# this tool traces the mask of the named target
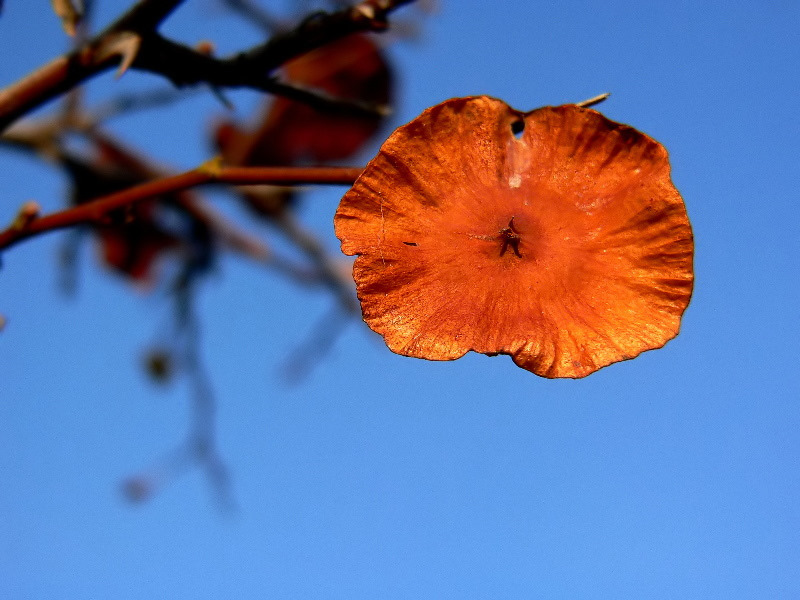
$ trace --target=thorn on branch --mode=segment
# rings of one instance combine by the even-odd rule
[[[588,108],[592,106],[596,105],[604,101],[610,97],[611,93],[607,92],[593,97],[580,102],[577,102],[576,105],[583,108]]]
[[[36,201],[28,201],[21,206],[16,216],[11,225],[11,229],[18,231],[23,231],[27,229],[36,218],[38,218],[41,212],[41,207]]]
[[[70,36],[75,36],[78,28],[84,15],[80,7],[75,5],[71,0],[51,0],[53,10],[62,22],[62,26],[65,32]]]
[[[138,34],[130,32],[120,32],[111,34],[101,40],[101,44],[96,51],[96,60],[100,61],[104,61],[116,55],[120,57],[120,63],[114,76],[118,79],[132,66],[142,46],[142,36]]]

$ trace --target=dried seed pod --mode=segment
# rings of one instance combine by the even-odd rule
[[[544,377],[583,377],[602,367],[661,346],[676,335],[693,287],[693,238],[683,201],[671,181],[667,152],[658,142],[630,127],[610,121],[594,110],[568,105],[522,113],[491,97],[472,97],[444,101],[393,133],[341,202],[335,217],[336,232],[345,254],[356,255],[354,275],[365,322],[384,337],[389,349],[404,355],[435,360],[453,360],[472,350],[489,355],[510,354],[517,365]]]

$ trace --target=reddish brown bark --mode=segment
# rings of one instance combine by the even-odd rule
[[[47,232],[88,223],[100,223],[110,211],[135,204],[148,198],[176,192],[209,183],[224,183],[236,185],[253,184],[293,185],[310,184],[351,185],[362,171],[359,167],[203,167],[181,174],[154,180],[66,210],[30,220],[23,226],[15,224],[0,233],[0,250],[5,249],[27,238]]]

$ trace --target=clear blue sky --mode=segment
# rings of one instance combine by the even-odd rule
[[[798,84],[800,5],[796,1],[516,2],[445,1],[422,25],[419,39],[394,46],[391,56],[400,76],[396,126],[448,97],[489,93],[521,109],[581,100],[607,90],[614,95],[600,110],[659,139],[671,152],[674,181],[684,196],[696,237],[696,288],[679,336],[665,347],[575,381],[547,381],[513,366],[508,357],[470,356],[448,364],[394,356],[364,325],[354,322],[302,385],[284,385],[278,367],[332,304],[329,295],[298,288],[251,264],[227,257],[203,286],[200,299],[205,356],[219,403],[219,449],[231,470],[237,511],[219,512],[202,473],[192,470],[144,505],[131,505],[119,494],[119,482],[180,440],[186,429],[190,391],[184,382],[160,390],[142,375],[138,357],[157,337],[170,308],[163,295],[145,295],[100,269],[88,244],[82,252],[79,293],[68,299],[57,292],[59,234],[31,240],[2,256],[0,311],[9,321],[0,338],[0,598],[143,598],[519,598],[780,599],[800,597],[800,383],[798,369],[800,233]],[[224,112],[211,95],[202,95],[164,113],[145,112],[118,120],[112,130],[178,167],[189,168],[208,157],[207,116]],[[13,80],[66,47],[64,38],[45,1],[7,0],[0,21],[0,85]],[[60,207],[66,182],[53,169],[20,155],[0,157],[0,222],[9,222],[22,201],[34,197],[49,211]],[[183,40],[214,39],[223,54],[256,41],[256,31],[225,13],[213,0],[187,2],[165,29]],[[309,193],[301,214],[335,251],[331,220],[342,189]],[[156,85],[157,78],[130,73],[115,85],[107,74],[91,87],[97,99],[112,85],[127,90]],[[100,0],[100,22],[109,22],[127,3]],[[255,104],[254,93],[232,94],[243,119]]]

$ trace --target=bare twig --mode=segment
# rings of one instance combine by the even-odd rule
[[[271,269],[301,285],[310,286],[329,286],[330,277],[325,275],[317,264],[304,265],[275,254],[261,237],[250,233],[231,221],[208,203],[194,195],[174,194],[169,197],[178,207],[196,221],[202,223],[211,231],[222,246]],[[79,160],[60,146],[57,136],[60,127],[57,121],[51,119],[23,120],[12,127],[4,136],[0,137],[1,142],[24,151],[43,153],[59,162],[75,162]],[[89,138],[95,140],[103,139],[127,158],[127,168],[145,180],[149,178],[165,177],[169,174],[137,157],[132,150],[123,148],[119,142],[111,139],[105,134],[95,129],[90,129]],[[65,276],[64,290],[73,291],[75,284],[73,264],[77,256],[77,245],[82,229],[74,229],[71,233],[77,234],[67,239],[62,250],[62,260]],[[29,227],[33,219],[29,217],[24,220],[24,226]],[[77,118],[80,122],[87,119],[78,114]],[[84,123],[76,123],[81,129]]]
[[[291,384],[296,384],[309,374],[315,365],[329,353],[340,335],[351,321],[352,313],[348,312],[343,312],[337,307],[323,315],[317,322],[307,337],[301,344],[294,348],[282,366],[281,370],[287,382]]]
[[[327,252],[317,237],[302,227],[291,212],[283,211],[274,217],[274,222],[293,244],[302,250],[317,268],[324,283],[333,291],[344,310],[351,313],[359,312],[359,304],[355,295],[351,277],[342,270],[337,263]]]
[[[179,324],[186,334],[184,353],[185,366],[193,384],[193,403],[191,428],[187,444],[195,460],[205,471],[211,485],[215,491],[222,507],[228,509],[234,506],[231,494],[228,470],[218,452],[216,442],[216,403],[209,376],[200,356],[200,336],[198,320],[193,310],[191,287],[194,279],[188,278],[177,292],[179,308]]]
[[[30,220],[24,227],[11,226],[0,233],[0,250],[5,249],[25,239],[47,232],[83,224],[102,223],[106,215],[113,210],[133,205],[148,198],[176,192],[209,183],[298,185],[307,184],[352,185],[363,169],[359,167],[201,167],[181,174],[160,178],[68,209]]]
[[[359,115],[369,117],[386,117],[392,114],[391,106],[384,104],[376,104],[353,99],[338,98],[320,90],[292,83],[282,82],[276,79],[270,81],[264,86],[263,91],[301,102],[328,114]]]
[[[196,220],[206,225],[215,236],[223,245],[236,251],[258,262],[270,262],[272,255],[270,249],[260,238],[246,233],[230,222],[220,213],[199,198],[188,198],[184,196],[176,196],[175,201],[186,213]]]
[[[84,120],[92,126],[120,115],[135,111],[161,107],[189,98],[194,91],[201,91],[200,89],[194,90],[183,90],[170,87],[164,87],[140,93],[120,95],[86,110],[88,116]]]
[[[152,497],[160,488],[169,483],[193,466],[198,466],[204,470],[212,488],[216,493],[221,509],[235,508],[230,488],[230,481],[228,470],[217,449],[216,436],[216,402],[209,376],[200,356],[200,334],[198,321],[192,302],[197,271],[193,269],[190,258],[176,284],[175,291],[175,318],[171,341],[179,355],[181,366],[191,383],[191,417],[189,431],[185,439],[176,447],[149,467],[124,482],[123,491],[131,501],[143,501]]]
[[[59,250],[58,256],[58,260],[60,268],[59,287],[62,292],[68,296],[72,296],[76,292],[78,284],[78,265],[80,244],[83,235],[85,231],[81,229],[75,229],[70,231],[63,241]]]

